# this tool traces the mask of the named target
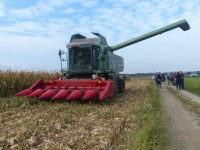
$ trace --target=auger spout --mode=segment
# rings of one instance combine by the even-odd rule
[[[157,35],[171,30],[179,27],[184,31],[186,31],[190,29],[190,27],[186,20],[185,19],[180,21],[179,21],[172,24],[168,25],[164,27],[148,33],[132,39],[127,41],[114,46],[110,46],[111,51],[115,51],[119,49],[123,48],[132,44],[142,41]]]

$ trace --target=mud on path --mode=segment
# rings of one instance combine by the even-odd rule
[[[8,97],[6,100],[0,98],[0,149],[29,149],[33,148],[40,149],[84,149],[108,149],[113,147],[119,134],[127,130],[127,126],[134,126],[134,110],[140,103],[148,98],[149,94],[148,86],[150,81],[148,79],[133,79],[127,82],[126,92],[115,97],[114,99],[103,102],[79,102],[75,101],[71,102],[49,102],[37,100],[32,100],[24,98],[13,98],[9,101]],[[6,102],[8,99],[9,103]]]
[[[167,150],[199,150],[200,148],[200,129],[199,122],[197,119],[197,115],[183,107],[183,106],[179,100],[165,88],[167,87],[165,86],[162,88],[164,89],[160,89],[161,99],[161,103],[163,107],[164,114],[167,114],[163,117],[166,121],[166,127],[168,128],[169,136],[171,144],[169,147],[166,147]],[[180,93],[181,95],[181,91],[176,91]],[[188,98],[191,95],[187,95]]]

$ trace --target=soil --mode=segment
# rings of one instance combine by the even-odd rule
[[[159,89],[161,96],[161,102],[164,113],[162,114],[165,114],[164,118],[168,131],[170,143],[171,143],[170,146],[166,147],[167,150],[199,150],[200,148],[200,141],[199,143],[200,137],[200,128],[198,119],[196,114],[184,108],[180,101],[172,94],[168,91],[165,85],[164,85],[162,89]],[[177,91],[178,92],[184,96],[194,101],[198,101],[198,99],[200,103],[200,98],[186,91],[183,90]]]

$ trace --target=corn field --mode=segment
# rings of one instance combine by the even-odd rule
[[[39,79],[51,79],[52,75],[45,72],[16,72],[9,70],[0,72],[0,90],[1,94],[0,103],[0,149],[37,149],[41,150],[48,149],[64,149],[73,150],[80,149],[84,150],[93,149],[120,149],[160,149],[160,143],[155,129],[160,123],[160,115],[151,102],[152,99],[157,101],[158,96],[156,91],[151,90],[150,80],[146,78],[132,78],[126,82],[126,91],[122,94],[118,94],[112,99],[108,99],[100,102],[98,101],[73,101],[69,102],[65,100],[61,101],[57,101],[41,100],[33,98],[31,99],[24,97],[12,97],[18,92],[28,87]],[[152,136],[148,134],[152,132]],[[144,119],[148,117],[150,119]]]
[[[52,79],[52,74],[42,71],[35,72],[21,71],[4,70],[0,70],[0,97],[4,97],[13,96],[20,91],[27,88],[37,81],[39,79]]]

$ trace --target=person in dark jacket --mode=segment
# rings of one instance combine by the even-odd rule
[[[161,84],[162,80],[162,77],[160,71],[158,74],[157,72],[156,79],[157,87],[160,88],[162,88]]]
[[[182,71],[180,72],[181,76],[181,88],[184,89],[184,75]]]
[[[181,76],[180,72],[177,72],[176,77],[176,86],[177,90],[180,90],[181,88]]]

